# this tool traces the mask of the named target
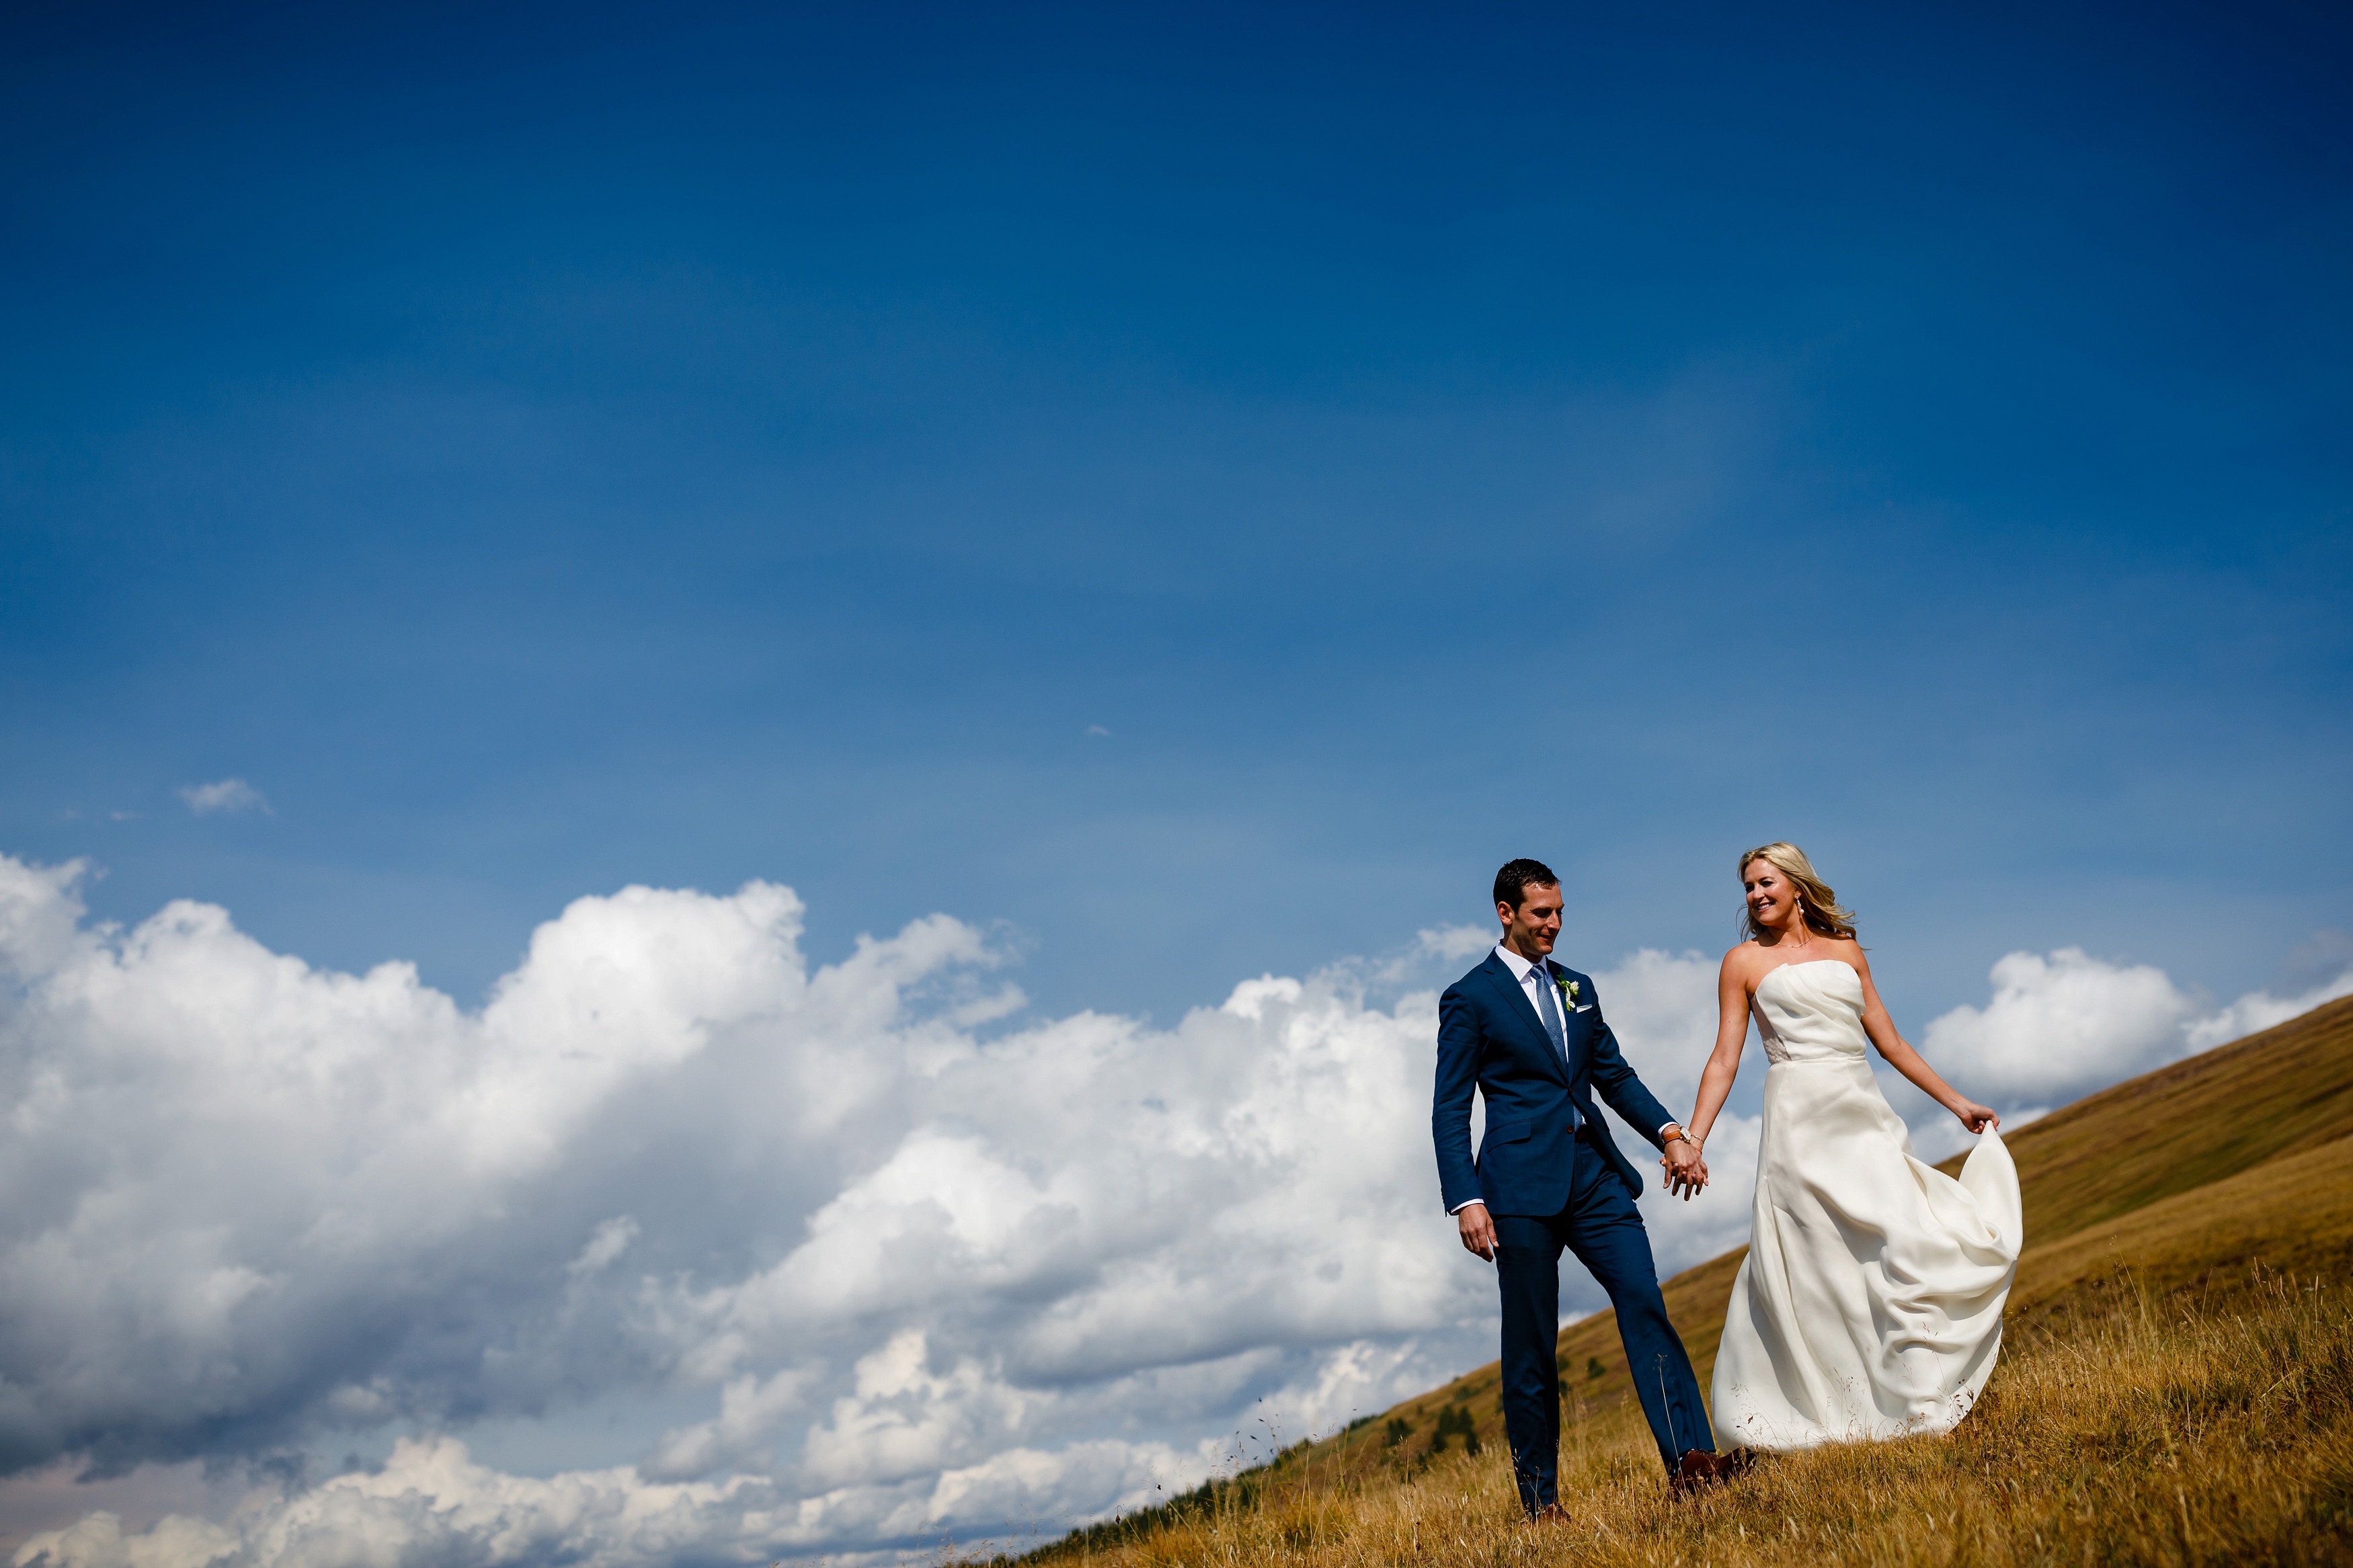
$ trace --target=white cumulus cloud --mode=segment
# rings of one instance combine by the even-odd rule
[[[2179,1053],[2196,1003],[2155,966],[2117,964],[2089,956],[2080,948],[2063,948],[2046,955],[2020,952],[2002,956],[1991,968],[1992,999],[1983,1007],[1959,1006],[1930,1022],[1921,1048],[1947,1078],[1978,1099],[2051,1101],[2122,1079]]]
[[[2267,990],[2247,994],[2216,1013],[2191,1021],[2185,1032],[2185,1041],[2190,1051],[2201,1051],[2289,1020],[2325,1003],[2353,993],[2353,969],[2349,969],[2334,979],[2286,997],[2276,996]]]
[[[1986,1006],[1959,1006],[1931,1021],[1920,1041],[1923,1053],[1962,1091],[2003,1109],[2024,1106],[2047,1107],[2288,1019],[2337,996],[2353,993],[2353,970],[2289,998],[2255,991],[2217,1009],[2179,986],[2158,967],[2104,960],[2070,946],[2044,954],[2013,952],[1994,963],[1989,976],[1994,993]]]
[[[96,1517],[39,1547],[57,1560],[277,1560],[289,1541],[344,1542],[314,1559],[465,1560],[450,1531],[530,1542],[567,1516],[587,1561],[670,1562],[680,1537],[776,1553],[890,1549],[955,1528],[1066,1524],[1205,1474],[1239,1411],[1266,1405],[1298,1435],[1373,1408],[1491,1354],[1491,1279],[1456,1246],[1440,1208],[1427,1128],[1435,993],[1372,1004],[1347,973],[1250,981],[1167,1030],[1092,1013],[975,1034],[1021,1004],[980,931],[933,915],[822,967],[800,954],[801,906],[789,890],[756,881],[728,896],[635,888],[567,907],[478,1010],[462,1009],[401,963],[341,974],[263,948],[214,905],[177,901],[127,931],[84,920],[75,868],[0,861],[0,1082],[13,1134],[0,1152],[14,1203],[0,1241],[0,1459],[18,1470],[76,1456],[105,1470],[198,1458],[311,1464],[311,1482],[234,1524],[128,1531]],[[444,1439],[482,1423],[512,1437],[587,1399],[644,1414],[617,1425],[611,1468],[533,1479],[493,1475]],[[355,1442],[389,1458],[319,1483]]]

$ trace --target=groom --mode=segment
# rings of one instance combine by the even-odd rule
[[[1493,889],[1503,941],[1441,997],[1432,1126],[1442,1194],[1467,1249],[1495,1263],[1502,1300],[1502,1405],[1521,1500],[1532,1518],[1560,1519],[1556,1474],[1561,1414],[1556,1362],[1561,1251],[1570,1249],[1602,1285],[1613,1303],[1630,1374],[1671,1478],[1680,1491],[1723,1477],[1730,1465],[1715,1454],[1704,1403],[1684,1349],[1666,1314],[1637,1199],[1642,1184],[1594,1110],[1594,1091],[1664,1152],[1671,1182],[1704,1183],[1699,1152],[1624,1061],[1589,977],[1547,960],[1562,925],[1559,879],[1542,862],[1520,858],[1498,871]],[[1486,1099],[1485,1136],[1474,1161],[1468,1127],[1474,1089]]]

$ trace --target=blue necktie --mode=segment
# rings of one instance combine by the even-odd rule
[[[1538,1010],[1542,1021],[1554,1044],[1566,1074],[1567,1068],[1564,1025],[1554,997],[1555,987],[1548,967],[1540,962],[1533,970],[1537,982]],[[1581,1121],[1572,1101],[1570,1109],[1570,1125],[1573,1131]]]
[[[1553,994],[1555,988],[1547,967],[1539,963],[1533,972],[1538,983],[1536,987],[1539,1015],[1565,1068],[1567,1061],[1564,1026]]]

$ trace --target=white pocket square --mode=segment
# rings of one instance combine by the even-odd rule
[[[1581,1013],[1594,1010],[1596,1005],[1587,1004],[1576,1007],[1574,1011]]]

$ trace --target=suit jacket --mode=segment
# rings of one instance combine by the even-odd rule
[[[1441,996],[1432,1125],[1443,1202],[1449,1212],[1471,1201],[1483,1201],[1492,1214],[1551,1215],[1567,1206],[1575,1147],[1569,1106],[1592,1128],[1592,1140],[1637,1197],[1643,1179],[1620,1152],[1593,1104],[1595,1091],[1647,1140],[1662,1146],[1659,1129],[1672,1120],[1626,1061],[1604,1016],[1592,979],[1547,959],[1547,973],[1580,987],[1574,1012],[1563,1007],[1567,1061],[1563,1064],[1526,994],[1493,951]],[[1468,1128],[1474,1089],[1486,1100],[1484,1137],[1474,1161]]]

